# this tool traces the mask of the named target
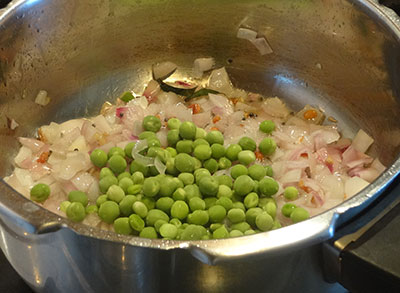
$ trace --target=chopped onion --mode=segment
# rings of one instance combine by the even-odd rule
[[[14,159],[15,164],[21,167],[22,162],[23,162],[28,159],[32,159],[32,150],[27,147],[23,146],[19,149],[19,151],[17,155]]]
[[[21,144],[26,147],[27,147],[35,153],[39,151],[44,145],[44,143],[36,139],[20,137],[18,139]]]
[[[149,103],[154,102],[157,98],[157,96],[160,92],[161,91],[160,86],[158,82],[154,80],[151,80],[146,87],[143,93],[143,97],[144,95],[147,99]]]
[[[100,132],[105,133],[110,133],[112,129],[111,127],[103,115],[98,115],[92,120],[95,125],[96,129]]]
[[[12,130],[14,130],[20,125],[13,119],[11,119],[9,128]]]
[[[157,156],[154,160],[154,165],[157,170],[160,174],[165,174],[166,168],[166,167]]]
[[[211,118],[211,113],[209,112],[205,112],[201,113],[192,115],[193,123],[195,123],[197,127],[205,128],[210,122]]]
[[[53,166],[54,172],[57,177],[64,180],[69,180],[73,177],[80,171],[84,171],[91,167],[90,159],[88,153],[78,152],[72,152],[68,153],[66,159],[60,162],[60,164]]]
[[[169,61],[165,61],[167,62],[158,63],[153,65],[152,68],[153,76],[154,80],[163,80],[167,78],[172,74],[174,73],[177,68],[177,65]]]
[[[74,140],[68,148],[68,151],[76,151],[76,150],[84,152],[88,152],[89,150],[89,149],[86,142],[85,137],[81,135],[82,136],[80,136]]]
[[[208,88],[223,93],[228,96],[230,96],[233,91],[233,88],[230,80],[225,68],[224,67],[217,69],[213,70],[209,78],[208,84]]]
[[[146,157],[138,153],[148,148],[148,145],[147,140],[139,140],[135,145],[132,150],[132,156],[135,161],[145,166],[149,166],[154,165],[154,158],[150,157]]]
[[[95,180],[93,176],[86,172],[81,172],[83,173],[78,173],[75,177],[71,179],[71,181],[77,189],[78,190],[85,192],[86,192],[90,189],[89,188]]]
[[[35,100],[35,104],[36,103],[40,105],[45,106],[50,102],[50,97],[48,95],[47,91],[43,90],[40,90],[37,95]]]
[[[379,172],[379,174],[383,173],[386,169],[386,167],[382,164],[378,158],[377,158],[372,162],[371,167],[375,169]]]
[[[194,61],[193,73],[195,77],[201,77],[204,71],[205,72],[211,70],[214,65],[215,65],[215,61],[213,58],[209,57],[210,58],[199,58]]]
[[[44,141],[49,143],[53,143],[58,139],[60,138],[61,134],[61,129],[59,124],[52,122],[48,125],[40,127],[39,131],[38,131],[41,137]]]
[[[280,118],[284,118],[285,119],[290,113],[289,109],[287,107],[282,100],[281,101],[278,97],[274,97],[272,98],[267,98],[262,105],[263,110],[268,114],[274,117]]]
[[[295,169],[290,171],[289,171],[284,174],[279,180],[281,184],[294,183],[299,181],[301,177],[301,173],[302,173],[301,169]]]
[[[245,39],[251,41],[255,40],[257,36],[257,32],[254,31],[249,29],[243,28],[239,28],[237,32],[237,38],[241,39]]]
[[[264,55],[273,53],[273,51],[272,49],[265,38],[263,37],[261,37],[254,40],[251,40],[251,43],[256,47],[260,54],[260,55]]]
[[[369,185],[369,182],[368,182],[363,179],[359,177],[352,177],[345,182],[345,188],[344,186],[345,194],[348,197],[350,197],[356,194],[362,190],[367,186]]]
[[[355,149],[363,153],[365,153],[374,141],[366,132],[361,129],[360,129],[353,140],[352,145]]]
[[[212,94],[208,94],[210,100],[214,105],[223,109],[223,115],[230,115],[234,113],[233,107],[229,100],[225,97],[221,95]]]
[[[14,172],[20,184],[25,187],[31,188],[34,184],[32,177],[29,171],[24,169],[16,168],[15,168]]]

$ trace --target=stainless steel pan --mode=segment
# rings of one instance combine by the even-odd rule
[[[337,119],[346,136],[363,127],[376,141],[371,153],[389,167],[373,184],[341,205],[307,221],[275,231],[233,239],[191,242],[151,240],[122,236],[71,222],[45,210],[21,196],[4,183],[0,181],[0,245],[12,265],[31,287],[38,291],[96,292],[101,291],[191,291],[295,290],[329,290],[331,286],[323,282],[320,263],[320,243],[333,236],[338,225],[344,224],[373,202],[400,172],[400,127],[400,19],[391,11],[380,5],[377,0],[319,1],[238,0],[234,1],[130,0],[31,0],[13,2],[0,16],[0,177],[12,171],[12,158],[18,150],[17,136],[33,135],[37,127],[43,124],[96,113],[104,101],[113,99],[125,90],[130,89],[140,92],[150,77],[150,65],[156,61],[171,60],[180,66],[179,75],[188,75],[194,59],[203,56],[215,56],[218,65],[226,67],[236,86],[268,95],[277,95],[285,99],[290,106],[296,109],[307,103],[318,105]],[[273,49],[273,54],[262,56],[251,45],[236,38],[238,27],[248,27],[265,36]],[[53,100],[44,108],[34,103],[35,96],[40,89],[46,89]],[[15,120],[21,125],[14,132],[7,127],[7,117]]]

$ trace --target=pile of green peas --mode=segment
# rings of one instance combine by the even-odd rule
[[[147,140],[148,148],[140,153],[148,157],[158,158],[166,167],[165,174],[160,174],[154,165],[146,166],[131,157],[135,142],[130,142],[125,148],[113,147],[107,153],[100,149],[95,149],[90,156],[92,163],[99,168],[99,188],[102,194],[98,197],[95,204],[90,204],[87,195],[81,191],[71,191],[68,195],[68,200],[61,203],[60,208],[72,221],[81,222],[88,214],[97,213],[101,220],[113,225],[115,232],[128,235],[135,235],[146,238],[156,238],[186,240],[215,239],[248,235],[280,228],[281,224],[276,217],[277,213],[277,205],[273,197],[278,191],[279,185],[273,178],[273,168],[256,163],[257,143],[249,137],[242,137],[237,144],[232,144],[225,148],[223,134],[217,130],[208,132],[191,122],[182,122],[176,118],[169,119],[167,123],[168,131],[168,147],[162,148],[156,134],[161,128],[161,120],[154,116],[145,116],[142,125],[145,131],[139,135],[139,140]],[[306,210],[288,202],[281,210],[284,216],[291,218],[294,223],[307,219],[309,215]],[[257,147],[267,157],[275,152],[276,144],[272,138],[266,137]],[[31,198],[41,202],[51,191],[41,186],[31,189]],[[283,193],[288,201],[298,198],[298,190],[294,187],[287,187]],[[260,126],[260,130],[268,134],[275,128],[272,121],[264,122]],[[230,175],[213,175],[216,171],[231,168]]]

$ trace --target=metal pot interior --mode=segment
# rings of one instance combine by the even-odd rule
[[[170,60],[179,65],[177,75],[189,76],[194,58],[208,56],[215,57],[218,66],[226,66],[235,86],[265,95],[282,97],[295,111],[306,104],[319,105],[328,115],[336,118],[345,136],[352,136],[360,127],[374,137],[376,142],[370,152],[388,166],[396,163],[400,149],[400,103],[400,32],[390,20],[378,13],[379,7],[374,1],[258,1],[254,0],[222,1],[199,0],[195,1],[168,0],[162,1],[43,0],[39,1],[15,1],[13,7],[1,15],[0,38],[0,170],[0,178],[12,171],[12,159],[19,147],[16,137],[35,134],[37,127],[52,121],[61,122],[72,118],[95,114],[105,101],[112,101],[126,89],[140,93],[151,76],[150,65],[156,62]],[[263,57],[249,42],[235,38],[239,27],[251,28],[266,37],[274,52]],[[33,103],[40,89],[47,89],[52,101],[46,108]],[[7,118],[15,119],[20,125],[14,132],[7,127]]]

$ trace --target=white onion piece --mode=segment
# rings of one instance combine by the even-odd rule
[[[215,90],[229,96],[233,93],[233,88],[230,80],[225,68],[223,66],[222,68],[216,69],[211,72],[208,83],[208,88]]]
[[[159,140],[162,147],[167,147],[168,145],[167,137],[168,131],[168,129],[166,128],[162,128],[161,130],[156,133],[156,136]]]
[[[74,140],[68,148],[68,151],[74,151],[76,150],[84,152],[88,152],[89,150],[89,149],[86,142],[85,137],[81,135],[82,136],[80,136]]]
[[[53,166],[54,172],[57,177],[64,180],[70,180],[76,174],[80,171],[84,171],[91,167],[90,158],[88,153],[78,152],[67,153],[67,158],[63,161],[60,162],[60,164]]]
[[[22,146],[19,150],[18,154],[17,155],[14,159],[15,164],[21,167],[22,162],[23,162],[28,159],[32,159],[32,150],[25,146]]]
[[[215,106],[220,107],[224,110],[224,114],[226,115],[230,115],[233,114],[234,110],[233,111],[233,106],[231,103],[225,96],[213,94],[210,94],[208,95],[210,100]]]
[[[97,147],[97,148],[102,150],[106,152],[107,154],[109,150],[113,147],[115,147],[115,143],[113,142],[109,142],[101,146]]]
[[[150,157],[146,157],[138,153],[146,149],[148,146],[147,140],[139,140],[135,145],[132,150],[132,158],[137,162],[145,166],[149,166],[154,165],[154,158]]]
[[[375,169],[379,172],[379,174],[383,173],[386,169],[386,167],[382,164],[378,158],[377,158],[372,162],[371,167]]]
[[[181,102],[182,102],[182,98],[178,97],[175,93],[171,92],[163,92],[158,95],[157,100],[162,104],[171,105],[175,105]]]
[[[104,133],[110,133],[112,130],[111,126],[109,124],[103,115],[98,115],[92,120],[95,125],[96,129],[101,132]]]
[[[173,73],[174,73],[177,68],[177,65],[169,61],[165,61],[167,62],[163,62],[155,64],[152,67],[153,76],[154,80],[161,80],[165,79],[171,75]]]
[[[13,130],[14,130],[20,125],[13,119],[11,119],[10,125],[10,129]]]
[[[23,146],[27,147],[32,150],[32,152],[36,153],[37,152],[44,146],[44,143],[36,139],[20,137],[19,136],[18,140]]]
[[[148,106],[148,101],[145,96],[139,96],[141,97],[136,97],[136,98],[130,101],[126,104],[127,107],[138,106],[139,106],[143,109],[146,109]]]
[[[193,122],[198,127],[204,128],[210,123],[211,117],[211,113],[209,112],[202,112],[204,113],[195,114],[192,116]]]
[[[332,197],[335,198],[343,199],[344,195],[344,185],[340,178],[340,177],[333,175],[327,175],[322,178],[321,182],[322,188],[329,192]]]
[[[97,129],[93,126],[91,121],[87,120],[86,119],[82,126],[81,130],[81,134],[85,137],[85,139],[89,144],[94,142],[96,138],[96,134],[98,134],[98,133]]]
[[[43,137],[45,141],[50,142],[48,143],[53,143],[58,139],[60,138],[61,134],[61,132],[60,125],[56,123],[52,122],[48,125],[40,127],[39,132]]]
[[[194,61],[193,71],[194,77],[198,77],[200,78],[204,72],[211,70],[215,64],[215,62],[213,58],[209,57],[210,58],[199,58]]]
[[[160,174],[165,174],[166,168],[166,167],[157,156],[154,160],[154,165],[157,170]]]
[[[21,186],[30,188],[33,187],[34,183],[34,182],[30,173],[28,170],[17,168],[15,168],[14,173],[16,177],[21,185]]]
[[[363,179],[359,177],[351,177],[353,178],[349,178],[345,183],[344,190],[347,197],[350,197],[356,194],[362,190],[367,186],[369,185],[369,182],[368,182]]]
[[[35,103],[40,104],[38,105],[46,106],[50,101],[50,97],[48,95],[47,91],[43,90],[40,90],[37,95],[35,99]]]
[[[86,172],[81,172],[83,173],[78,173],[75,177],[71,179],[71,181],[77,189],[78,190],[85,192],[87,192],[89,188],[95,181],[94,177],[88,173]]]
[[[363,153],[365,153],[374,141],[366,132],[361,129],[360,129],[353,140],[352,145],[355,149]]]
[[[301,177],[302,170],[300,169],[295,169],[287,172],[281,177],[280,177],[279,181],[281,184],[294,183],[299,181]]]
[[[243,28],[239,28],[237,32],[237,38],[241,39],[245,39],[251,41],[255,40],[257,36],[257,32],[249,29]]]
[[[73,120],[69,120],[61,124],[60,125],[60,132],[64,135],[65,135],[73,131],[75,131],[76,127],[80,131],[85,121],[84,119],[71,119]]]
[[[123,150],[126,146],[128,144],[133,141],[129,140],[125,140],[127,141],[123,141],[116,143],[116,146],[122,148]]]
[[[280,118],[284,118],[285,119],[290,113],[289,109],[287,107],[284,103],[283,101],[276,97],[272,97],[274,98],[267,98],[262,105],[262,109],[268,114],[274,117]]]
[[[259,51],[260,55],[264,55],[273,53],[273,51],[271,47],[268,43],[266,39],[263,37],[261,37],[254,40],[251,40],[251,42],[257,49]]]
[[[87,195],[89,200],[95,202],[97,198],[100,194],[99,184],[97,180],[95,180],[89,187],[87,191]]]
[[[150,102],[157,98],[157,96],[160,92],[161,91],[160,86],[158,82],[154,80],[151,80],[146,87],[143,93],[143,97],[144,95],[148,100]]]

